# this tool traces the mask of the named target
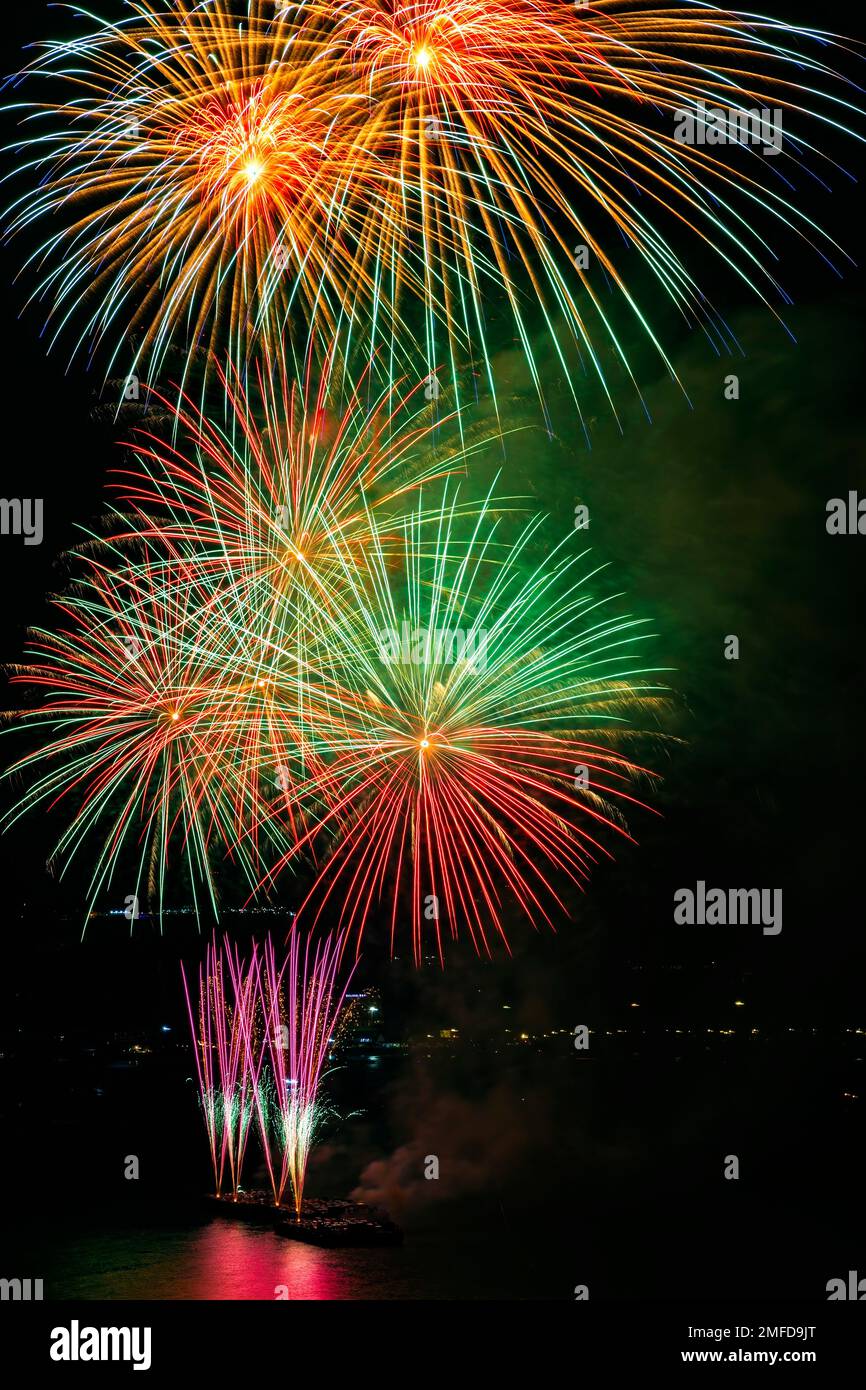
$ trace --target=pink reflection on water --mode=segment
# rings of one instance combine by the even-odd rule
[[[195,1236],[188,1248],[186,1261],[188,1268],[186,1297],[201,1300],[241,1299],[274,1301],[278,1295],[295,1300],[329,1300],[354,1297],[353,1278],[342,1251],[322,1249],[278,1236],[270,1229],[259,1229],[237,1222],[217,1218]]]

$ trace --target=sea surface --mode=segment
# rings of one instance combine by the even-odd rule
[[[324,1249],[279,1237],[275,1232],[220,1217],[205,1217],[199,1222],[179,1219],[117,1229],[117,1213],[105,1213],[104,1222],[88,1222],[85,1230],[72,1222],[54,1231],[38,1252],[31,1244],[25,1272],[44,1279],[45,1300],[360,1300],[516,1298],[565,1297],[568,1288],[564,1269],[556,1273],[557,1261],[542,1254],[538,1260],[527,1260],[525,1251],[503,1231],[432,1228],[412,1229],[403,1247],[388,1249]]]

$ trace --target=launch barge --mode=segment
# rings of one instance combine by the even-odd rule
[[[347,1247],[370,1247],[379,1248],[400,1246],[403,1242],[403,1232],[391,1221],[364,1207],[348,1204],[351,1210],[345,1215],[310,1217],[303,1215],[298,1219],[292,1216],[281,1220],[276,1227],[277,1234],[287,1238],[328,1248]]]
[[[346,1200],[304,1199],[300,1215],[296,1214],[292,1206],[275,1207],[270,1192],[256,1190],[219,1195],[207,1195],[206,1202],[213,1213],[252,1224],[272,1226],[278,1235],[327,1248],[350,1247],[383,1248],[403,1245],[403,1232],[385,1214],[367,1206]]]
[[[272,1225],[284,1213],[274,1206],[272,1197],[263,1191],[240,1192],[217,1195],[208,1193],[204,1199],[211,1210],[229,1218],[260,1225]]]

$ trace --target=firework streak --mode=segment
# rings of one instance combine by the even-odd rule
[[[624,266],[645,267],[660,299],[706,329],[715,345],[730,345],[731,333],[706,298],[691,258],[679,259],[669,230],[682,229],[700,258],[712,252],[775,311],[786,302],[769,236],[789,226],[828,260],[842,253],[802,209],[798,186],[833,171],[819,141],[859,116],[854,87],[826,61],[845,47],[834,35],[692,0],[662,7],[644,0],[602,0],[588,5],[546,0],[328,0],[275,6],[272,0],[178,0],[170,6],[138,0],[122,23],[99,23],[72,39],[44,44],[21,76],[30,98],[14,106],[25,127],[15,148],[25,189],[7,212],[10,233],[49,224],[49,236],[30,258],[55,338],[71,318],[79,321],[78,344],[89,352],[105,344],[114,363],[127,357],[130,330],[140,333],[137,358],[152,381],[172,346],[188,364],[228,345],[242,361],[254,345],[311,330],[327,344],[337,324],[347,324],[366,353],[377,341],[423,376],[442,362],[454,387],[472,358],[494,388],[486,300],[504,295],[538,390],[542,385],[530,338],[544,324],[577,400],[581,369],[607,380],[601,342],[629,373],[615,299],[667,359],[649,313],[626,281]],[[750,113],[778,113],[786,134],[777,158],[705,138],[681,139],[683,119],[702,133],[716,109],[745,130]]]
[[[308,937],[302,948],[298,931],[291,933],[288,955],[279,970],[271,941],[265,946],[260,974],[260,988],[267,1053],[274,1084],[272,1105],[260,1105],[260,1130],[271,1139],[264,1147],[276,1205],[280,1205],[288,1181],[291,1187],[295,1211],[300,1214],[309,1152],[327,1112],[320,1099],[321,1073],[337,1031],[339,1017],[354,968],[350,968],[341,986],[337,979],[343,944],[341,936],[329,936],[312,947]]]
[[[508,896],[530,920],[549,919],[548,905],[562,903],[549,880],[555,871],[582,887],[606,832],[626,833],[619,805],[638,805],[628,785],[648,774],[624,754],[630,716],[651,714],[663,704],[664,688],[649,682],[640,649],[649,636],[642,620],[611,613],[589,589],[584,556],[570,540],[553,547],[539,565],[528,558],[542,526],[540,517],[527,524],[512,544],[499,543],[495,502],[477,509],[468,538],[463,530],[457,493],[443,499],[433,524],[420,503],[405,521],[403,565],[395,572],[374,533],[364,570],[347,566],[345,577],[353,598],[335,622],[335,646],[346,658],[341,680],[354,697],[344,702],[341,730],[333,729],[321,773],[296,792],[318,798],[323,809],[288,858],[321,839],[330,851],[302,910],[338,910],[342,924],[361,936],[368,922],[381,914],[390,924],[392,950],[401,914],[411,922],[414,956],[421,960],[427,931],[441,960],[444,934],[454,937],[466,926],[478,952],[490,953],[492,935],[505,940],[503,901]]]
[[[428,930],[437,950],[465,924],[478,951],[490,952],[492,935],[504,940],[503,904],[509,896],[532,922],[562,903],[546,874],[554,870],[582,887],[605,833],[625,834],[622,807],[639,804],[628,785],[648,774],[625,754],[635,716],[653,718],[665,694],[640,653],[649,635],[644,621],[612,610],[590,587],[599,567],[589,568],[574,531],[538,564],[531,556],[542,537],[542,517],[526,523],[513,543],[500,534],[514,509],[491,496],[470,508],[447,478],[434,505],[422,491],[399,525],[357,493],[358,533],[364,535],[363,565],[351,546],[335,545],[322,557],[238,593],[240,530],[227,527],[222,558],[210,508],[175,507],[167,536],[145,527],[138,539],[144,558],[135,558],[129,530],[108,547],[113,569],[89,555],[89,578],[61,605],[69,624],[62,635],[39,632],[36,656],[14,679],[47,690],[46,700],[23,717],[52,734],[10,769],[30,774],[31,784],[7,820],[37,806],[72,802],[76,812],[57,847],[66,864],[100,826],[105,842],[90,884],[93,895],[112,883],[136,843],[149,901],[162,904],[168,859],[179,848],[190,877],[207,885],[206,901],[216,908],[215,858],[238,865],[252,888],[271,891],[282,869],[302,867],[316,877],[304,907],[312,911],[338,901],[342,924],[361,934],[378,915],[389,921],[392,949],[404,905],[418,959]],[[262,555],[252,546],[250,572],[258,578]]]
[[[227,1179],[232,1192],[237,1193],[260,1079],[261,1059],[256,1060],[252,1037],[257,1001],[257,978],[255,966],[247,967],[231,944],[218,951],[215,945],[208,945],[205,966],[200,970],[198,1009],[194,1012],[184,972],[184,986],[194,1043],[202,1109],[213,1168],[216,1194],[221,1195]]]
[[[45,694],[43,703],[12,715],[19,727],[37,723],[52,734],[5,773],[27,775],[28,791],[4,818],[8,825],[27,809],[73,804],[74,812],[54,851],[65,868],[95,836],[103,841],[90,877],[91,902],[112,883],[125,850],[136,855],[135,867],[124,861],[138,898],[162,909],[166,870],[176,846],[182,849],[196,907],[203,887],[205,899],[216,907],[213,860],[228,857],[253,884],[261,874],[255,863],[260,835],[278,832],[279,819],[266,816],[258,802],[273,791],[261,775],[286,751],[285,740],[294,733],[275,716],[261,667],[261,649],[216,589],[201,587],[176,553],[169,576],[164,553],[157,560],[145,550],[135,563],[110,548],[107,553],[83,559],[84,575],[66,597],[55,601],[65,626],[57,633],[38,628],[32,635],[31,660],[13,673],[13,681]],[[282,696],[296,704],[302,680],[296,663],[287,658],[281,665]]]
[[[281,1205],[288,1186],[296,1215],[300,1215],[309,1153],[325,1118],[331,1113],[320,1095],[324,1070],[337,1030],[352,967],[341,985],[337,979],[343,941],[330,935],[312,948],[309,939],[302,948],[297,931],[292,931],[286,956],[279,965],[270,939],[261,952],[254,943],[249,961],[241,960],[236,947],[209,945],[199,975],[197,1000],[193,1000],[183,971],[184,988],[195,1050],[200,1099],[218,1197],[227,1188],[237,1197],[249,1133],[254,1116],[276,1207]]]
[[[234,375],[224,375],[229,423],[219,429],[187,402],[173,406],[175,445],[142,431],[136,443],[137,472],[120,474],[117,486],[124,512],[108,521],[114,535],[90,535],[75,560],[75,584],[54,604],[63,626],[32,631],[28,660],[13,671],[13,680],[44,699],[7,717],[18,727],[42,726],[40,744],[5,772],[28,780],[26,793],[4,817],[7,825],[32,808],[69,808],[70,818],[53,851],[64,870],[96,836],[103,840],[89,880],[90,905],[114,885],[121,868],[141,905],[162,912],[168,866],[180,853],[195,907],[217,908],[216,867],[234,866],[253,888],[304,832],[306,814],[328,787],[322,763],[334,738],[341,739],[356,702],[336,643],[348,629],[339,614],[355,595],[348,578],[373,545],[399,565],[404,499],[421,486],[465,464],[470,445],[433,443],[434,417],[416,388],[404,396],[397,388],[366,398],[359,383],[337,389],[331,371],[295,387],[283,359],[262,365],[257,395],[244,393]],[[316,796],[298,796],[293,789],[312,780]],[[444,420],[435,431],[447,440]]]
[[[366,932],[410,933],[415,960],[465,932],[482,954],[506,941],[511,915],[546,924],[619,835],[648,771],[630,757],[636,738],[658,739],[664,696],[642,654],[647,626],[600,593],[577,532],[547,540],[542,518],[515,523],[519,504],[489,487],[479,503],[455,481],[485,442],[460,397],[470,374],[490,387],[484,414],[502,443],[487,307],[501,308],[541,390],[531,345],[545,324],[548,368],[578,389],[578,359],[606,385],[606,361],[630,374],[618,327],[622,309],[665,351],[612,248],[653,286],[653,299],[704,326],[717,352],[732,346],[729,331],[669,238],[673,229],[702,256],[711,248],[767,305],[785,304],[769,234],[783,226],[831,262],[837,249],[802,209],[798,181],[833,172],[818,139],[848,129],[854,87],[830,65],[847,52],[836,36],[690,0],[665,8],[646,0],[320,0],[276,6],[270,0],[134,1],[117,25],[88,17],[75,38],[42,45],[24,72],[17,176],[28,182],[7,214],[9,232],[51,231],[31,257],[54,336],[77,322],[78,345],[146,372],[169,428],[141,427],[114,485],[115,513],[80,549],[57,631],[37,630],[15,679],[42,697],[9,717],[44,737],[6,772],[28,783],[5,823],[35,808],[68,817],[55,850],[64,870],[95,841],[89,908],[124,875],[159,913],[178,860],[197,911],[219,909],[221,874],[250,895],[276,893],[283,870],[298,873],[301,912],[314,923],[330,916],[357,951]],[[213,1149],[230,1177],[245,1143],[249,1106],[282,1129],[309,1124],[303,1103],[286,1112],[286,1062],[215,1034],[230,1090],[208,1085]],[[275,1008],[274,957],[259,954],[246,966],[227,956],[218,986],[243,1020],[249,970],[257,1009]],[[292,1158],[270,1168],[276,1192],[300,1181]],[[438,370],[452,387],[453,409],[438,405]],[[171,387],[153,385],[173,354]]]

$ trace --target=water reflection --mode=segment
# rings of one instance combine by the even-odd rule
[[[295,1301],[516,1298],[561,1297],[573,1287],[574,1250],[559,1230],[532,1224],[523,1227],[523,1236],[535,1237],[539,1248],[515,1247],[513,1235],[504,1225],[471,1222],[463,1210],[451,1221],[441,1218],[412,1228],[403,1247],[379,1249],[324,1249],[279,1237],[274,1231],[216,1217],[202,1221],[166,1223],[165,1214],[151,1223],[118,1229],[118,1214],[94,1213],[83,1231],[81,1225],[53,1227],[38,1262],[45,1271],[45,1300],[220,1300]]]
[[[95,1229],[54,1245],[52,1276],[46,1286],[46,1297],[63,1299],[178,1300],[335,1300],[416,1296],[411,1287],[415,1272],[401,1250],[323,1249],[280,1237],[271,1231],[216,1217],[207,1224],[189,1229],[152,1229],[121,1232]]]
[[[330,1300],[363,1296],[352,1288],[356,1281],[344,1251],[328,1250],[279,1237],[272,1232],[217,1218],[192,1241],[185,1256],[191,1268],[189,1298],[207,1300],[230,1299],[276,1299],[278,1290],[282,1298],[309,1300]]]

